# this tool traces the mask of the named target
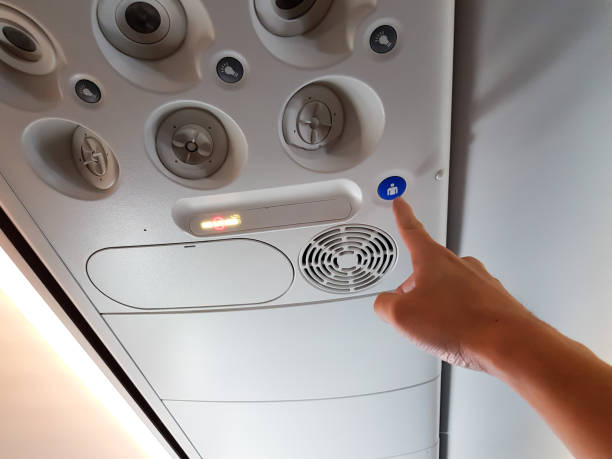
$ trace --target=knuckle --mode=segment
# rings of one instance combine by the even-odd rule
[[[470,256],[465,256],[467,257],[462,257],[462,260],[472,266],[481,270],[485,270],[484,265],[481,261],[474,257]]]

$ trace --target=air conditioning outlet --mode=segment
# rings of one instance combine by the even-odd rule
[[[40,60],[41,55],[37,41],[34,37],[25,30],[17,25],[9,23],[5,21],[0,21],[0,26],[2,33],[0,36],[0,46],[7,52],[17,58],[33,62]]]
[[[99,190],[106,190],[112,188],[115,184],[118,178],[119,170],[116,158],[112,150],[103,140],[90,130],[82,126],[75,128],[72,139],[72,153],[74,162],[78,171],[88,184]]]
[[[333,90],[321,84],[310,84],[298,91],[288,102],[283,113],[283,135],[287,143],[303,150],[318,150],[327,146],[331,146],[341,136],[344,126],[344,110],[340,100]]]
[[[0,4],[0,61],[6,64],[13,69],[31,75],[48,75],[56,69],[57,59],[54,47],[49,38],[40,26],[32,19],[26,16],[21,12],[6,5]]]
[[[333,0],[255,0],[254,3],[258,18],[264,27],[271,33],[278,36],[289,37],[304,34],[313,29],[322,22],[331,6]]]
[[[161,59],[175,52],[184,41],[187,27],[187,19],[181,3],[177,0],[151,0],[143,1],[121,0],[101,0],[97,8],[97,16],[100,27],[105,37],[116,49],[129,56],[140,59],[156,60]]]
[[[326,292],[342,294],[359,292],[376,284],[395,264],[397,256],[397,248],[393,239],[383,231],[375,227],[364,225],[340,225],[327,230],[315,236],[301,252],[299,263],[302,274],[311,285]]]
[[[194,108],[184,108],[175,111],[165,118],[158,129],[156,141],[158,156],[165,167],[176,176],[192,180],[203,179],[216,173],[226,160],[229,149],[229,140],[228,135],[221,121],[214,115],[208,111]]]

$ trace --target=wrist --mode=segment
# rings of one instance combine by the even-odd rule
[[[506,381],[519,373],[516,369],[532,358],[539,359],[534,353],[538,350],[549,348],[549,342],[554,339],[558,332],[550,326],[525,310],[525,314],[520,314],[513,317],[495,319],[483,332],[479,337],[473,351],[477,357],[483,371]]]

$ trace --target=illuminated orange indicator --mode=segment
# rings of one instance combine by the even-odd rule
[[[219,216],[214,217],[210,220],[203,221],[200,223],[200,227],[205,230],[209,230],[212,229],[216,231],[222,231],[229,227],[233,227],[241,225],[241,218],[239,214],[234,214],[227,218]]]

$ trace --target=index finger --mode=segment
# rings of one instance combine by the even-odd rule
[[[401,198],[396,198],[393,202],[393,210],[400,235],[405,244],[410,251],[413,264],[413,268],[417,264],[423,263],[427,259],[432,248],[436,244],[426,231],[423,225],[416,217],[410,205]]]

